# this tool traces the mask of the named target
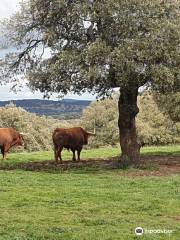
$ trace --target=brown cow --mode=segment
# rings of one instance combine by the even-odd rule
[[[12,146],[19,145],[21,145],[21,147],[24,143],[23,135],[15,130],[16,129],[10,128],[0,128],[0,146],[1,152],[3,156],[3,159],[6,159],[6,155],[9,150]]]
[[[77,151],[78,161],[80,161],[80,155],[83,145],[84,145],[88,144],[88,140],[89,136],[95,136],[95,133],[91,133],[84,130],[83,128],[79,127],[73,127],[75,128],[70,128],[66,129],[62,128],[56,128],[53,133],[52,140],[53,138],[54,147],[55,161],[58,162],[58,157],[60,161],[62,164],[61,151],[64,149],[62,148],[70,149],[73,153],[73,161],[76,161],[75,151]]]

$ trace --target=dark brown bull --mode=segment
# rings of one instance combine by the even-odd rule
[[[62,164],[61,151],[64,149],[62,148],[70,149],[73,153],[73,161],[76,161],[75,151],[77,151],[78,161],[80,161],[80,155],[83,145],[89,144],[88,143],[88,138],[91,136],[95,136],[95,133],[91,133],[84,130],[83,128],[79,127],[73,127],[75,128],[70,128],[66,129],[62,128],[56,128],[53,133],[52,140],[53,138],[54,147],[55,161],[58,162],[58,157],[60,161]]]
[[[11,147],[17,145],[21,145],[21,147],[24,143],[23,135],[15,130],[16,129],[10,128],[0,128],[0,146],[1,152],[3,156],[3,159],[7,159],[6,158],[7,153]]]

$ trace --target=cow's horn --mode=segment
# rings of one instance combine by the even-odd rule
[[[96,136],[96,135],[95,131],[94,133],[88,132],[86,133],[90,136]]]
[[[96,132],[95,125],[94,126],[94,133],[88,132],[86,133],[90,136],[96,136]]]
[[[20,132],[20,135],[24,135],[23,136],[27,134],[24,134],[26,133]]]
[[[94,126],[94,133],[96,136],[96,130]]]

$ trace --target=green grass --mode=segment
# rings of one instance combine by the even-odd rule
[[[0,161],[1,164],[12,164],[16,163],[33,161],[50,160],[54,160],[54,156],[53,151],[44,151],[42,152],[32,152],[28,153],[26,152],[18,153],[14,153],[8,154],[8,156],[9,160],[5,161]],[[120,155],[120,148],[118,147],[115,148],[111,147],[106,147],[102,148],[87,150],[86,149],[82,150],[81,157],[83,159],[94,158],[98,159],[100,158],[104,159],[112,157],[115,157]],[[173,156],[180,155],[180,145],[173,145],[173,146],[145,147],[141,149],[141,154],[147,156],[163,155],[164,156]],[[71,160],[72,158],[72,154],[70,151],[64,150],[62,152],[62,156],[63,160]]]
[[[169,156],[176,156],[180,155],[180,145],[171,145],[167,146],[159,146],[145,147],[141,149],[141,154],[143,155],[156,156],[154,155]]]
[[[122,169],[110,170],[103,169],[97,172],[85,171],[66,171],[62,173],[33,172],[20,170],[11,171],[0,171],[0,239],[5,240],[94,240],[134,240],[139,239],[148,240],[153,239],[162,240],[166,239],[179,240],[180,236],[179,214],[180,210],[179,206],[180,198],[179,188],[180,180],[180,175],[173,175],[157,177],[139,177],[125,176],[129,169],[123,170]],[[53,152],[42,152],[40,153],[23,153],[9,154],[9,160],[5,161],[10,164],[14,164],[18,162],[22,162],[53,159]],[[119,150],[110,148],[92,150],[84,150],[81,158],[103,158],[117,156]],[[141,154],[150,155],[160,154],[167,155],[177,155],[180,149],[177,145],[168,147],[152,148],[144,148]],[[173,234],[147,234],[139,237],[134,234],[134,229],[139,226],[149,229],[168,229],[173,230]],[[63,156],[66,160],[71,158],[71,153],[64,152]],[[1,160],[0,164],[4,164]]]

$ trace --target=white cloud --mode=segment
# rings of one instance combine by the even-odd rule
[[[5,100],[22,99],[41,99],[43,98],[43,94],[39,92],[38,91],[34,93],[29,90],[30,89],[26,87],[26,84],[23,84],[23,87],[20,92],[19,90],[17,93],[15,93],[11,90],[12,84],[8,84],[4,85],[0,85],[0,100]],[[96,97],[90,94],[86,93],[79,96],[80,95],[70,94],[66,95],[65,98],[72,98],[82,100],[84,99],[89,100],[94,100],[95,98]],[[0,59],[4,57],[7,53],[14,50],[13,48],[9,49],[0,49]],[[50,98],[56,100],[57,100],[57,94],[55,94]],[[48,55],[48,54],[49,53],[45,54]]]
[[[1,85],[0,88],[0,101],[5,101],[19,99],[43,99],[43,94],[38,91],[37,91],[34,93],[29,90],[30,89],[24,86],[21,91],[19,91],[16,93],[11,91],[11,84],[7,84],[5,85]],[[90,95],[92,94],[85,93],[80,96],[75,94],[69,94],[65,96],[66,100],[67,98],[70,99],[87,100],[95,100],[95,96]],[[54,94],[50,99],[54,100],[58,100],[58,98],[57,94]]]
[[[4,18],[11,16],[18,8],[18,3],[21,1],[17,0],[0,0],[0,17],[1,19]]]
[[[44,95],[39,92],[32,93],[27,87],[23,87],[21,91],[17,93],[17,94],[11,91],[11,84],[6,84],[8,85],[1,85],[0,88],[0,100],[4,100],[21,99],[35,99],[39,98],[42,99]],[[20,0],[0,0],[0,20],[4,18],[10,17],[12,14],[16,12],[18,8],[18,2],[19,4]],[[85,99],[92,100],[96,97],[86,93],[80,96],[79,95],[69,94],[64,97],[66,98]],[[10,49],[2,50],[1,48],[0,53],[0,58],[4,57],[6,53],[7,53],[11,50]],[[57,95],[52,95],[54,96],[50,99],[56,99],[57,101]]]

